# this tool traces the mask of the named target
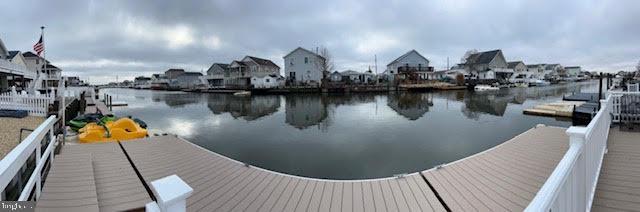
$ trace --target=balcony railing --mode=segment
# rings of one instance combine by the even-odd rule
[[[24,76],[28,78],[32,78],[32,79],[36,77],[36,73],[29,70],[28,70],[26,66],[19,65],[11,62],[7,60],[0,59],[0,72],[4,72],[16,75],[20,75]]]

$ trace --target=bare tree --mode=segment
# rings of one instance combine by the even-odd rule
[[[319,55],[324,59],[320,62],[319,66],[322,72],[322,82],[326,79],[329,74],[333,72],[335,68],[333,59],[331,54],[329,50],[325,47],[321,47],[320,50]]]

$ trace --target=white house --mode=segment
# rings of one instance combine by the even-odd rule
[[[516,82],[525,81],[525,79],[529,78],[531,74],[527,71],[527,66],[521,61],[511,61],[513,62],[508,62],[508,69],[510,69],[513,71],[513,75],[509,78],[512,82]]]
[[[402,55],[388,64],[385,73],[389,80],[394,80],[397,75],[409,72],[417,72],[424,80],[427,76],[427,72],[433,72],[433,67],[429,67],[430,61],[415,50],[411,50],[406,53]],[[405,76],[398,76],[403,78],[407,76]]]
[[[374,74],[370,71],[363,72],[359,72],[351,70],[347,70],[340,73],[343,79],[348,79],[349,82],[358,84],[362,84],[371,83],[375,81],[375,74]]]
[[[531,65],[527,65],[527,71],[530,77],[528,78],[543,79],[544,79],[544,73],[545,65],[547,64],[529,64]]]
[[[255,76],[251,77],[251,85],[255,88],[275,88],[280,86],[284,86],[284,81],[280,75],[272,74],[268,75],[262,76]]]
[[[469,55],[468,57],[464,58],[464,63],[460,64],[469,74],[469,77],[473,79],[487,80],[500,79],[508,79],[512,75],[512,71],[508,69],[508,65],[502,51],[498,49],[499,50],[495,50],[475,53]]]
[[[285,64],[285,74],[289,82],[300,83],[316,83],[320,84],[323,77],[323,65],[325,61],[325,58],[318,54],[303,48],[298,47],[283,57]]]
[[[227,88],[246,89],[252,87],[252,77],[262,78],[269,75],[280,75],[280,67],[278,66],[270,60],[255,57],[251,56],[245,56],[242,60],[238,61],[234,61],[230,63],[227,69],[224,74],[224,86]]]
[[[342,81],[342,74],[340,72],[336,71],[332,72],[334,73],[331,73],[329,77],[332,82],[338,82]]]
[[[567,76],[572,77],[576,77],[581,74],[582,70],[580,66],[568,66],[564,68]]]
[[[543,79],[554,78],[556,78],[560,76],[561,75],[565,75],[564,72],[564,68],[559,64],[546,64],[543,73]]]

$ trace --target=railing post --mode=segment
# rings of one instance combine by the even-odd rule
[[[587,207],[587,203],[589,199],[589,195],[586,191],[590,190],[591,186],[587,179],[590,179],[587,165],[590,157],[588,149],[590,149],[587,143],[586,139],[587,127],[571,127],[565,132],[569,136],[570,146],[581,146],[581,150],[579,155],[575,163],[574,169],[575,177],[574,179],[570,179],[567,181],[573,181],[574,185],[578,185],[573,192],[576,192],[572,195],[576,195],[578,201],[574,207],[575,211],[586,211]]]
[[[151,182],[151,187],[157,199],[156,202],[149,203],[145,206],[147,211],[175,212],[182,212],[186,211],[186,199],[193,193],[193,189],[179,177],[176,175],[171,175]]]

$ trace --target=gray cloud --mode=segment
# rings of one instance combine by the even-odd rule
[[[477,1],[469,0],[447,1],[436,0],[430,1],[301,1],[295,0],[273,1],[248,1],[226,0],[202,1],[74,1],[70,0],[52,1],[25,0],[20,2],[0,1],[1,14],[0,36],[10,49],[29,50],[39,35],[39,25],[47,25],[46,34],[47,57],[71,75],[91,76],[91,81],[113,80],[117,74],[122,79],[131,78],[137,75],[159,72],[172,67],[182,67],[194,72],[206,69],[212,62],[228,62],[248,54],[271,59],[278,64],[282,64],[282,56],[297,46],[309,48],[325,45],[333,52],[338,69],[364,70],[373,63],[374,54],[378,56],[378,70],[382,71],[387,63],[410,49],[416,49],[429,58],[437,69],[445,68],[447,56],[453,64],[469,49],[487,50],[501,48],[508,60],[523,60],[527,63],[561,63],[567,65],[580,65],[593,71],[613,71],[632,68],[640,58],[640,2],[630,0],[616,1],[577,0],[561,1]]]

